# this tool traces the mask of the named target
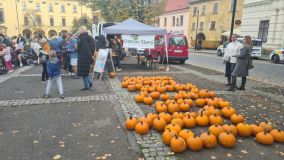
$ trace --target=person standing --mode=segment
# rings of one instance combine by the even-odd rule
[[[50,46],[48,42],[47,43],[47,39],[44,38],[40,40],[40,44],[42,47],[40,51],[40,53],[38,57],[39,57],[39,61],[42,65],[43,70],[42,71],[42,82],[46,82],[47,79],[48,81],[47,65],[48,58],[50,50]]]
[[[250,36],[245,36],[244,43],[244,45],[242,49],[241,48],[241,53],[238,55],[236,55],[232,56],[237,58],[237,62],[235,67],[232,73],[232,83],[229,89],[229,91],[235,91],[236,87],[236,85],[237,77],[242,77],[241,87],[237,88],[239,90],[245,90],[246,78],[247,75],[248,77],[248,72],[249,66],[248,68],[249,62],[250,54],[252,50],[252,41]]]
[[[64,99],[63,87],[62,83],[61,74],[61,66],[60,61],[57,57],[57,53],[53,50],[51,50],[49,56],[49,60],[47,62],[47,70],[49,77],[47,85],[46,90],[44,97],[47,98],[51,97],[50,96],[50,92],[52,85],[53,81],[56,81],[58,88],[61,100],[62,99]]]
[[[113,55],[112,55],[114,63],[115,63],[115,70],[117,71],[121,71],[122,69],[121,70],[120,60],[120,56],[121,54],[120,49],[121,47],[117,39],[114,39],[112,42],[112,49]]]
[[[225,73],[225,77],[227,77],[227,82],[226,86],[230,86],[231,84],[231,74],[234,69],[235,65],[236,65],[237,59],[235,56],[240,54],[240,52],[243,46],[240,42],[237,41],[237,35],[235,34],[233,34],[231,38],[232,42],[230,42],[227,46],[225,50],[225,53],[223,59],[223,63],[226,64]]]
[[[8,71],[8,73],[12,73],[14,70],[13,71],[12,60],[11,62],[12,58],[11,53],[11,49],[8,45],[7,47],[6,44],[2,44],[2,48],[3,48],[2,54],[4,55],[5,66]]]
[[[67,34],[66,40],[67,42],[67,52],[70,58],[70,65],[72,66],[72,70],[73,74],[71,77],[71,78],[75,79],[79,78],[77,76],[77,63],[78,59],[77,46],[77,39],[74,37],[72,37],[72,33],[70,32],[68,33]]]
[[[93,37],[89,35],[88,34],[87,28],[85,26],[81,26],[83,27],[80,27],[80,35],[78,36],[78,40],[77,44],[78,48],[78,72],[78,76],[82,76],[83,78],[84,88],[80,90],[83,91],[88,90],[92,87],[94,86],[89,77],[90,67],[90,66],[93,62],[92,58],[94,51],[95,47],[95,43]]]
[[[52,51],[53,49],[57,54],[58,56],[60,53],[60,49],[61,45],[60,42],[56,36],[52,34],[51,36],[53,37],[49,40],[49,43]]]

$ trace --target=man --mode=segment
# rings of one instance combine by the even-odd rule
[[[73,71],[71,78],[73,79],[75,79],[79,78],[77,76],[77,63],[78,59],[77,46],[77,39],[74,37],[73,37],[71,32],[68,32],[66,36],[67,48],[67,54],[69,55],[70,59],[70,64],[72,67],[72,73]]]
[[[60,43],[57,37],[53,34],[50,36],[52,37],[49,41],[49,43],[52,51],[53,50],[57,53],[57,57],[60,53],[60,46],[61,48]]]
[[[19,49],[23,49],[26,43],[26,40],[21,36],[23,35],[19,34],[17,40],[16,41],[19,46]]]
[[[223,63],[226,64],[225,73],[225,77],[227,77],[227,82],[226,86],[230,86],[231,84],[231,74],[235,67],[237,60],[236,55],[237,57],[240,53],[243,46],[240,42],[237,41],[237,35],[235,34],[233,34],[231,38],[231,42],[227,45],[223,59]]]

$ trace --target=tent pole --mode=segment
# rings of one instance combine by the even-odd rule
[[[169,70],[169,64],[168,51],[168,47],[166,34],[164,34],[165,46],[166,55],[167,61],[167,65],[166,72],[170,71]]]

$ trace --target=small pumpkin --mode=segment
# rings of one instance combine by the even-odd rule
[[[216,92],[212,91],[209,91],[208,93],[210,98],[215,98],[217,96]]]
[[[244,123],[240,123],[236,126],[238,134],[239,135],[245,137],[251,136],[252,132],[252,130],[250,126],[250,125]]]
[[[209,99],[208,98],[207,103],[208,105],[216,107],[220,104],[219,103],[217,100]]]
[[[223,120],[222,117],[215,114],[214,115],[210,115],[209,118],[210,125],[222,125],[223,124]]]
[[[153,104],[153,99],[150,97],[144,97],[143,100],[143,102],[145,105],[149,105]]]
[[[204,113],[202,111],[200,116],[199,114],[195,119],[198,126],[207,126],[209,124],[209,120],[208,116],[202,114]]]
[[[260,122],[259,125],[261,127],[267,132],[271,132],[269,131],[273,130],[273,127],[270,123],[266,122]]]
[[[183,128],[183,124],[184,126],[183,121],[183,120],[179,118],[175,118],[171,120],[172,125],[173,124],[176,124],[180,126],[182,128]]]
[[[158,115],[154,113],[151,113],[151,112],[147,114],[147,118],[148,117],[152,119],[152,122],[156,117],[157,119]]]
[[[224,117],[229,118],[234,114],[235,114],[236,111],[235,110],[233,107],[224,107],[221,111]]]
[[[174,94],[174,100],[183,99],[183,98],[182,94]]]
[[[162,112],[158,115],[161,119],[162,118],[167,122],[165,123],[170,123],[171,119],[172,121],[172,116],[168,113]]]
[[[181,153],[186,150],[186,143],[184,139],[175,135],[171,140],[170,146],[171,150],[172,151],[176,153]]]
[[[175,87],[175,91],[178,91],[176,92],[183,90],[183,86],[180,84],[175,84],[174,87]]]
[[[158,92],[153,92],[149,95],[154,99],[159,99],[160,97],[160,93]]]
[[[155,110],[156,108],[156,112],[160,113],[163,112],[167,112],[167,105],[165,104],[159,104],[161,105],[156,105]]]
[[[258,134],[257,132],[256,138],[256,142],[261,143],[259,144],[270,145],[274,142],[274,140],[273,136],[269,133],[263,132],[259,132]]]
[[[165,101],[169,99],[170,99],[170,95],[165,93],[163,94],[162,95],[161,93],[160,98]]]
[[[163,131],[165,127],[167,124],[165,120],[159,117],[158,117],[154,119],[153,122],[153,128],[158,131]]]
[[[136,89],[135,85],[132,84],[127,86],[127,90],[130,92],[134,92]]]
[[[196,136],[192,136],[194,137],[190,137],[186,140],[187,146],[190,150],[195,151],[200,151],[203,147],[203,142],[201,138]]]
[[[168,107],[168,112],[172,114],[175,112],[179,112],[180,110],[179,105],[177,103],[173,102],[169,104]]]
[[[284,143],[284,131],[279,129],[273,129],[270,133],[273,137],[275,142]]]
[[[166,90],[166,88],[165,87],[160,85],[160,86],[157,87],[157,91],[161,94],[165,92]]]
[[[184,101],[183,99],[179,99],[175,101],[179,104],[179,105],[185,102]]]
[[[230,102],[226,101],[219,101],[219,104],[220,108],[230,107],[231,106]]]
[[[177,135],[181,130],[181,129],[180,125],[174,124],[176,123],[170,123],[172,124],[168,124],[165,128],[165,129],[169,128],[170,130],[175,132]]]
[[[207,133],[202,133],[200,137],[201,138],[203,142],[203,146],[206,148],[215,148],[216,144],[217,144],[217,140],[216,136],[215,136],[209,132]]]
[[[252,130],[252,135],[255,136],[256,136],[256,134],[260,132],[264,132],[264,129],[258,125],[252,124],[250,126]]]
[[[244,121],[244,117],[241,115],[237,113],[232,115],[231,115],[230,119],[233,124],[243,123]]]
[[[166,90],[169,92],[174,92],[175,90],[175,89],[174,85],[166,85]]]
[[[199,92],[199,96],[202,98],[208,98],[209,97],[208,90],[200,90]]]
[[[222,132],[224,133],[220,133],[218,137],[218,142],[224,147],[231,148],[235,146],[236,142],[236,138],[232,133],[226,132]]]
[[[149,128],[150,126],[151,128],[153,121],[152,117],[150,117],[146,115],[146,116],[141,117],[140,116],[139,121],[143,121],[143,122],[148,124]]]
[[[125,121],[125,127],[129,130],[134,130],[137,123],[138,123],[138,119],[134,117],[130,116],[130,118]]]
[[[136,90],[140,90],[143,86],[142,83],[136,83],[135,86]]]
[[[184,114],[185,116],[189,115],[194,118],[198,117],[197,116],[197,113],[192,111],[188,111],[190,112],[185,112]]]
[[[174,112],[172,115],[173,118],[178,118],[183,119],[184,117],[184,113],[182,112]]]
[[[185,127],[189,128],[193,128],[196,127],[196,122],[195,118],[191,116],[189,114],[183,118],[183,122]]]
[[[190,108],[191,107],[193,106],[193,101],[190,99],[184,99],[184,103],[188,104]]]
[[[198,107],[202,107],[206,105],[206,103],[205,99],[196,99],[195,101],[195,105]]]
[[[227,132],[231,133],[235,136],[237,136],[237,132],[238,134],[236,127],[234,125],[230,124],[226,124],[222,126],[224,128],[225,132]]]
[[[143,95],[145,96],[143,97],[148,97],[149,93],[147,92],[145,92],[143,91],[138,94]]]
[[[180,109],[180,110],[185,112],[189,111],[190,107],[189,104],[185,103],[182,103],[179,105]]]
[[[142,94],[138,94],[140,95],[136,95],[135,98],[136,103],[143,103],[143,100],[145,96]]]
[[[141,121],[135,125],[135,131],[137,134],[144,135],[148,133],[149,129],[149,128],[148,124],[142,121]]]
[[[185,140],[187,140],[187,138],[192,137],[195,135],[194,132],[191,131],[187,129],[184,129],[179,132],[179,136]]]
[[[209,127],[209,132],[217,137],[218,137],[218,135],[226,131],[224,129],[221,125],[213,125]]]
[[[111,72],[107,75],[109,75],[109,78],[115,78],[116,76],[115,72]]]
[[[162,135],[162,139],[163,141],[166,145],[170,145],[171,140],[174,136],[176,133],[177,132],[171,131],[172,130],[168,128],[166,129],[165,130]]]
[[[122,88],[127,88],[130,83],[130,81],[126,80],[121,83]]]

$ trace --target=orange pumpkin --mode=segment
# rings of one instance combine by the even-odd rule
[[[183,119],[184,115],[182,112],[174,112],[172,115],[173,118],[178,118]]]
[[[183,120],[184,126],[188,128],[192,128],[196,127],[196,122],[195,118],[189,115],[188,115],[184,117]]]
[[[244,123],[240,123],[236,126],[238,134],[239,135],[245,137],[251,136],[252,132],[252,130],[250,126],[250,125]]]
[[[206,90],[200,90],[199,92],[199,96],[202,98],[208,98],[209,96],[208,91]]]
[[[183,112],[189,111],[190,107],[187,103],[181,103],[179,106],[181,111],[185,111]]]
[[[236,113],[234,112],[236,112],[234,108],[230,107],[224,107],[224,109],[223,107],[221,111],[224,117],[229,118],[234,114]]]
[[[218,138],[218,142],[224,147],[230,148],[234,147],[236,143],[236,139],[234,135],[232,133],[226,132],[222,132],[224,133],[219,134]]]
[[[244,121],[244,117],[241,115],[237,113],[238,114],[235,114],[231,115],[230,119],[233,124],[243,123]]]
[[[219,103],[217,100],[208,99],[207,102],[207,104],[211,106],[218,107]]]
[[[170,123],[171,119],[172,121],[172,116],[168,113],[162,112],[158,115],[161,119],[162,118],[167,122],[165,123]]]
[[[143,100],[145,96],[142,94],[138,94],[140,95],[136,95],[135,98],[136,103],[143,103]]]
[[[143,96],[146,97],[149,95],[148,92],[145,92],[144,91],[140,92],[141,95],[145,95]]]
[[[220,108],[229,107],[230,105],[231,107],[230,102],[226,101],[219,101],[219,104]]]
[[[203,147],[203,142],[201,138],[200,137],[192,136],[194,137],[190,137],[186,140],[187,146],[190,150],[195,151],[200,151]]]
[[[209,91],[208,93],[210,98],[215,98],[217,96],[216,92],[212,91]]]
[[[200,116],[199,114],[195,119],[198,126],[207,126],[209,124],[209,120],[208,116],[204,115],[203,115],[202,111]]]
[[[197,116],[197,113],[196,112],[188,111],[190,112],[185,112],[184,115],[185,116],[189,115],[194,118],[198,117]]]
[[[160,93],[158,92],[153,92],[149,95],[154,99],[159,99],[160,97]]]
[[[167,124],[165,120],[159,117],[157,119],[156,117],[153,121],[153,128],[158,131],[163,131],[165,127]]]
[[[142,121],[141,121],[135,125],[135,131],[137,134],[144,135],[148,133],[149,129],[149,128],[148,124]]]
[[[206,105],[206,103],[205,99],[196,99],[195,101],[195,105],[198,107],[202,107]]]
[[[165,87],[160,85],[160,86],[157,87],[157,91],[161,94],[165,92],[166,90],[166,88]]]
[[[179,132],[179,136],[185,140],[187,140],[189,137],[193,137],[195,134],[191,131],[187,129],[184,129]]]
[[[152,121],[156,118],[158,118],[158,115],[154,113],[148,113],[147,116],[148,117],[152,119]]]
[[[167,105],[165,104],[159,104],[161,105],[156,105],[155,109],[156,107],[156,112],[160,113],[163,112],[167,112]]]
[[[125,127],[129,130],[134,130],[136,125],[138,122],[137,118],[130,116],[130,118],[125,121]]]
[[[127,86],[127,90],[130,92],[132,92],[136,90],[136,89],[135,85],[131,84]]]
[[[161,94],[160,98],[165,101],[169,99],[170,99],[170,98],[169,94],[163,93],[165,94]]]
[[[209,132],[207,133],[202,133],[200,137],[201,138],[203,142],[203,146],[206,148],[215,148],[216,144],[217,144],[217,140],[215,136]]]
[[[183,99],[179,99],[175,101],[179,104],[179,105],[185,102],[184,101]]]
[[[193,101],[190,99],[184,99],[184,103],[188,104],[190,108],[191,107],[193,106]]]
[[[175,90],[176,91],[178,91],[176,92],[183,90],[183,86],[180,84],[176,84],[175,86],[174,84]]]
[[[215,114],[214,115],[210,115],[209,118],[210,125],[222,125],[223,124],[223,120],[222,117]]]
[[[116,76],[115,72],[110,72],[109,75],[110,78],[115,78]]]
[[[185,151],[186,147],[186,143],[184,139],[175,135],[171,140],[170,146],[171,150],[172,151],[176,153],[183,153],[181,152]]]
[[[177,103],[173,102],[169,104],[168,107],[168,112],[172,114],[175,112],[179,112],[180,110],[179,105]]]
[[[225,132],[224,128],[220,125],[213,125],[209,127],[209,132],[217,137],[218,137],[219,134]]]
[[[274,129],[273,128],[273,127],[270,123],[266,122],[261,122],[260,121],[259,126],[263,128],[265,132],[269,132]]]
[[[269,133],[263,132],[259,132],[258,134],[257,132],[256,138],[256,142],[261,143],[259,144],[270,145],[274,142],[274,140],[273,136]]]
[[[283,131],[279,129],[273,129],[270,133],[273,137],[275,142],[284,143],[284,131]]]
[[[183,121],[183,120],[179,118],[174,118],[171,120],[171,124],[176,124],[180,126],[182,128],[183,128],[183,124],[184,126]]]
[[[177,135],[181,130],[181,129],[180,125],[178,125],[174,123],[172,124],[173,123],[169,124],[165,127],[165,129],[169,128],[170,130],[175,132]]]
[[[126,81],[123,81],[121,85],[122,85],[122,88],[127,88],[130,83],[127,79]]]
[[[225,132],[227,132],[231,133],[235,136],[237,136],[237,132],[238,134],[236,127],[234,125],[230,124],[227,124],[222,126],[224,128]]]
[[[144,86],[140,83],[136,83],[135,86],[136,90],[139,90]]]
[[[182,94],[174,94],[174,100],[183,99],[183,98]]]
[[[255,136],[256,136],[256,134],[260,132],[264,132],[264,129],[261,127],[257,125],[253,124],[250,125],[250,126],[252,130],[252,135]]]
[[[142,121],[148,124],[149,128],[150,126],[151,128],[153,121],[152,117],[146,116],[142,116],[144,117],[140,117],[139,121]]]
[[[143,103],[147,105],[149,105],[153,104],[153,99],[150,97],[144,97],[143,99]]]
[[[166,85],[166,90],[169,92],[174,92],[175,90],[175,89],[174,85]]]
[[[172,131],[170,131],[172,130],[168,128],[166,129],[165,130],[162,135],[162,139],[163,141],[166,145],[170,145],[171,141],[171,140],[174,136],[175,134],[176,136],[176,132]]]

